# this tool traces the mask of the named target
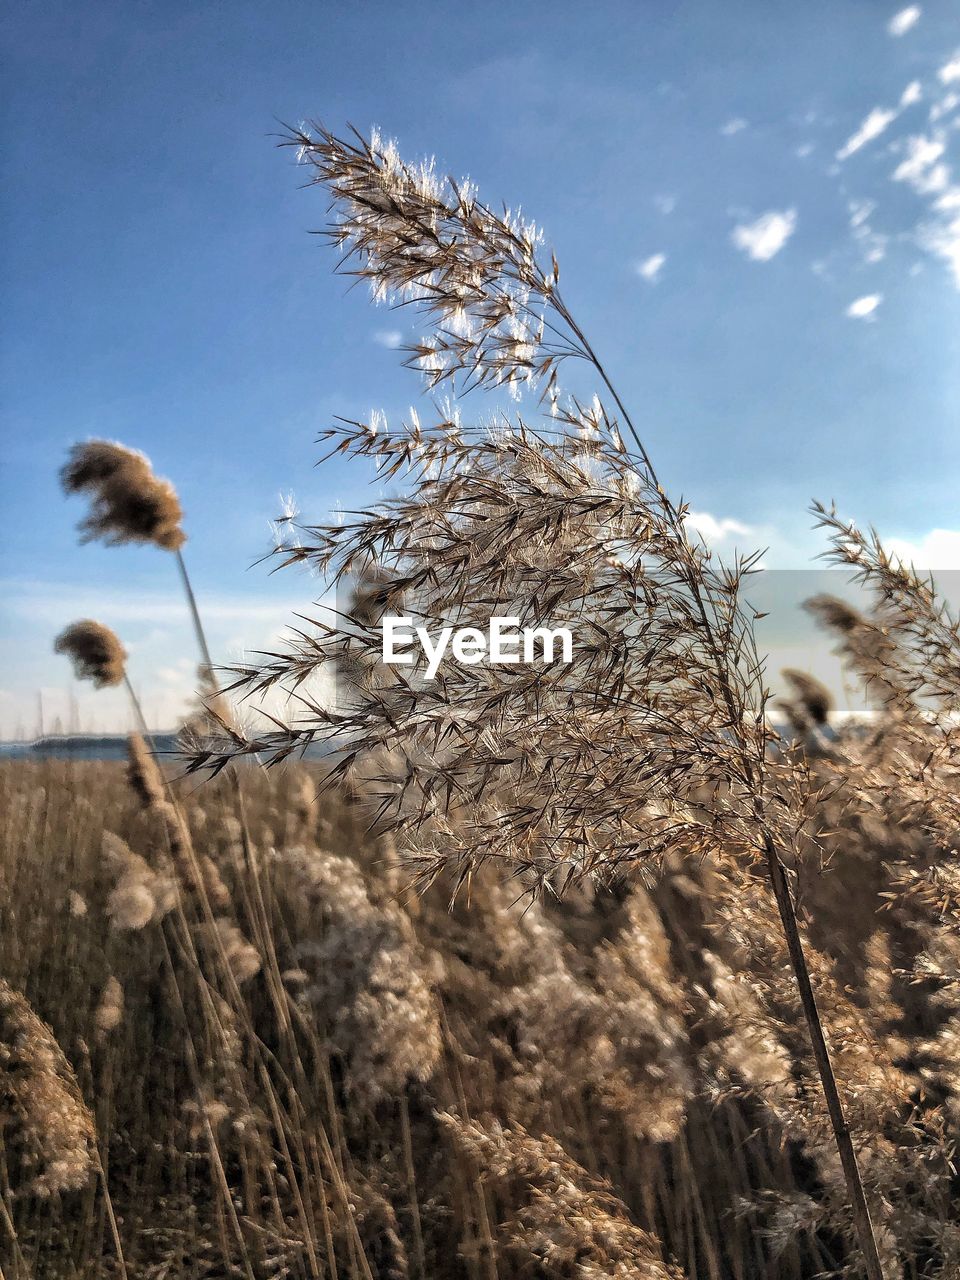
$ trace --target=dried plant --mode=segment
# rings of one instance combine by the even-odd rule
[[[82,1099],[74,1073],[49,1027],[36,1015],[24,997],[0,977],[0,1134],[3,1148],[13,1159],[17,1190],[24,1194],[47,1195],[83,1188],[95,1170],[93,1119]]]
[[[791,668],[785,668],[782,673],[790,686],[797,700],[813,725],[820,726],[826,724],[833,706],[833,699],[827,688],[818,680],[808,673]]]
[[[309,912],[311,936],[297,945],[295,954],[303,981],[298,984],[297,1003],[310,1009],[331,1050],[344,1060],[349,1092],[371,1103],[400,1090],[408,1080],[425,1081],[433,1073],[441,1052],[439,1010],[431,989],[431,979],[407,916],[392,903],[372,903],[362,876],[353,861],[336,855],[303,849],[289,852],[284,873],[293,877],[297,895]]]
[[[101,540],[110,545],[128,543],[151,543],[164,550],[178,551],[187,538],[182,528],[182,511],[175,491],[170,483],[157,477],[146,455],[110,441],[92,440],[72,446],[68,460],[61,472],[61,482],[66,494],[85,494],[91,497],[92,510],[79,527],[85,540]]]
[[[245,752],[276,762],[318,740],[343,752],[336,776],[359,772],[377,795],[379,821],[397,834],[425,884],[452,867],[456,884],[468,883],[487,860],[502,862],[528,887],[562,892],[588,877],[606,881],[681,844],[695,854],[762,860],[770,878],[809,1028],[870,1280],[882,1275],[871,1220],[805,961],[787,872],[805,816],[803,761],[770,748],[763,671],[741,585],[755,560],[743,557],[726,569],[687,530],[685,509],[669,499],[621,398],[560,294],[556,257],[543,266],[536,231],[515,217],[495,215],[467,184],[439,182],[430,166],[410,167],[380,137],[345,142],[318,125],[285,138],[330,194],[333,217],[325,234],[342,250],[340,268],[369,281],[377,299],[408,307],[431,323],[432,333],[407,350],[434,386],[446,381],[453,389],[536,386],[550,405],[552,427],[538,430],[517,413],[481,430],[466,427],[453,406],[424,428],[416,411],[393,432],[381,417],[339,423],[324,436],[333,454],[373,460],[381,482],[407,472],[410,490],[337,525],[301,525],[275,549],[282,563],[305,563],[335,583],[376,564],[375,603],[427,625],[485,628],[492,616],[519,618],[521,626],[565,626],[579,639],[572,661],[545,666],[447,665],[430,681],[421,667],[375,671],[382,635],[362,616],[297,634],[288,651],[238,670],[235,686],[251,696],[278,686],[296,694],[299,720],[259,734],[235,729],[194,749],[191,768],[216,771]],[[304,690],[309,676],[331,664],[354,677],[338,708],[324,708]],[[573,356],[589,364],[600,392],[589,405],[561,391],[557,369]]]
[[[125,680],[127,654],[116,634],[103,624],[90,619],[84,619],[71,624],[60,633],[55,642],[55,651],[66,655],[72,660],[77,679],[88,679],[98,688],[116,686]]]
[[[614,1280],[679,1280],[679,1272],[665,1261],[655,1239],[631,1222],[627,1209],[610,1190],[573,1161],[555,1140],[534,1138],[518,1126],[511,1129],[460,1120],[456,1115],[440,1116],[445,1130],[460,1151],[476,1163],[482,1183],[493,1185],[512,1209],[498,1228],[511,1252],[515,1252],[544,1279],[594,1280],[604,1276]]]
[[[119,837],[106,830],[103,835],[103,860],[116,879],[106,903],[107,916],[118,930],[138,930],[172,910],[177,900],[177,888],[173,876],[162,871],[155,871]]]

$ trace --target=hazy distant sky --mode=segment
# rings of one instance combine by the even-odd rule
[[[43,689],[48,718],[67,716],[69,669],[50,649],[55,632],[77,616],[96,616],[121,632],[152,720],[171,722],[192,687],[193,654],[171,561],[154,550],[75,545],[81,505],[61,497],[55,475],[70,442],[100,434],[145,450],[182,493],[190,537],[187,552],[218,656],[225,660],[275,639],[291,609],[306,607],[319,586],[291,570],[272,578],[251,563],[266,550],[281,491],[318,518],[373,497],[362,470],[314,468],[316,435],[335,414],[401,413],[420,391],[390,348],[412,329],[332,274],[333,254],[307,232],[324,224],[325,201],[270,138],[279,120],[381,126],[411,158],[434,153],[442,170],[474,178],[487,200],[518,204],[542,225],[561,262],[565,295],[633,407],[666,483],[690,501],[705,535],[720,546],[771,544],[770,564],[800,566],[821,549],[805,511],[811,497],[827,498],[936,565],[960,567],[960,130],[960,6],[953,0],[899,8],[870,0],[729,0],[515,3],[98,2],[16,3],[4,23],[2,407],[0,737],[34,725],[37,689]],[[123,726],[121,699],[79,689],[83,726]]]

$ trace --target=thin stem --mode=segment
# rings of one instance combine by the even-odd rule
[[[884,1280],[876,1240],[857,1160],[810,979],[785,868],[772,837],[762,821],[762,789],[747,751],[737,734],[740,759],[754,796],[771,886],[776,899],[794,977],[807,1024],[814,1057],[843,1172],[857,1236],[869,1280]],[[659,482],[652,461],[623,402],[589,342],[557,295],[554,305],[570,327],[587,358],[611,394],[636,445],[645,468],[658,493],[663,508],[677,535],[685,539],[681,518]],[[699,581],[691,563],[687,580],[700,615],[732,731],[741,719],[726,663],[710,622]]]
[[[219,686],[215,676],[209,647],[206,638],[192,586],[181,550],[177,547],[175,554],[190,611],[195,634],[205,667],[206,673],[219,693]]]
[[[407,1096],[405,1092],[401,1096],[400,1103],[401,1125],[405,1170],[416,1257],[420,1280],[427,1280],[427,1273],[420,1212],[418,1200],[413,1156],[412,1137]]]
[[[765,832],[764,843],[770,880],[778,906],[792,966],[836,1143],[851,1204],[857,1236],[866,1267],[867,1280],[884,1280],[873,1227],[848,1123],[846,1119],[811,983],[786,871],[770,835]]]
[[[148,743],[153,746],[152,740],[142,708],[140,701],[125,670],[124,672],[123,681],[135,715],[140,731]]]
[[[119,1229],[107,1181],[107,1177],[97,1142],[93,1142],[94,1153],[104,1198],[104,1202],[120,1274],[124,1280],[128,1280],[128,1273],[124,1257]]]

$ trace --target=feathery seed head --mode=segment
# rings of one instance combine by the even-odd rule
[[[13,1185],[20,1191],[42,1196],[82,1188],[95,1169],[93,1119],[82,1098],[73,1070],[49,1027],[35,1014],[25,997],[0,978],[0,1144],[7,1154],[8,1167]]]
[[[89,679],[97,688],[117,686],[124,679],[127,654],[115,633],[103,624],[90,619],[83,619],[70,625],[62,631],[55,641],[55,652],[67,655],[72,661],[77,679]]]
[[[101,540],[110,545],[129,543],[151,543],[162,549],[176,551],[187,539],[182,527],[182,511],[176,492],[171,484],[155,475],[148,458],[143,454],[110,441],[93,440],[74,445],[61,472],[62,486],[66,494],[89,494],[92,510],[79,526],[84,541]]]
[[[814,724],[821,725],[826,723],[833,705],[833,698],[824,684],[808,673],[792,668],[782,670],[782,674],[789,683],[795,695]]]

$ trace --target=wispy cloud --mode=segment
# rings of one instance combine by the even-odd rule
[[[935,206],[937,218],[923,224],[918,230],[918,241],[923,248],[944,261],[952,274],[956,287],[960,290],[960,205],[954,203],[952,195],[949,191]]]
[[[654,197],[654,203],[660,213],[666,216],[670,215],[676,209],[677,203],[677,197],[672,194],[665,194],[661,193]]]
[[[960,51],[958,51],[949,61],[940,68],[938,74],[942,83],[947,84],[952,84],[960,79]]]
[[[881,261],[886,255],[888,237],[873,230],[869,223],[870,218],[877,208],[875,202],[868,200],[852,200],[848,202],[849,220],[852,237],[859,247],[865,261],[872,264]]]
[[[731,137],[748,128],[748,121],[741,117],[735,117],[727,120],[721,127],[719,131],[723,137]]]
[[[636,271],[642,278],[651,283],[656,283],[667,260],[665,253],[657,253],[636,264]]]
[[[960,93],[952,91],[945,94],[942,99],[932,105],[929,114],[930,122],[937,122],[953,112],[960,104]]]
[[[950,174],[949,167],[940,162],[945,150],[945,143],[940,139],[920,135],[908,138],[906,142],[906,157],[893,172],[892,177],[894,181],[907,183],[921,195],[935,194],[944,191],[949,184]]]
[[[849,318],[865,320],[874,320],[876,312],[883,299],[883,294],[873,294],[863,296],[855,300],[847,307],[846,314]]]
[[[936,528],[916,540],[891,538],[884,538],[884,544],[887,550],[908,565],[915,565],[918,569],[941,570],[960,570],[960,531],[947,529]]]
[[[955,182],[951,166],[946,160],[948,133],[936,128],[931,136],[918,135],[907,138],[901,153],[903,157],[891,176],[892,180],[908,184],[918,195],[927,199],[927,214],[914,229],[914,240],[922,249],[945,262],[956,285],[960,290],[960,186]]]
[[[885,108],[876,107],[866,117],[859,128],[836,153],[837,161],[843,161],[882,134],[896,118],[898,114],[897,110]]]
[[[923,89],[920,81],[915,80],[909,83],[903,91],[900,100],[900,107],[905,108],[916,104],[923,98]]]
[[[922,8],[918,5],[912,5],[902,9],[893,15],[887,25],[887,32],[894,37],[902,37],[916,25],[922,15]]]
[[[852,200],[847,203],[850,216],[850,226],[855,229],[866,223],[869,218],[876,208],[875,202],[868,200]]]
[[[729,517],[718,518],[707,512],[688,511],[685,520],[686,527],[700,535],[705,542],[713,544],[731,536],[749,536],[754,532],[749,525]]]
[[[381,346],[391,350],[399,348],[403,342],[403,335],[401,331],[393,329],[388,330],[379,330],[374,333],[373,338],[376,343]]]
[[[769,211],[760,216],[755,222],[737,225],[731,233],[732,243],[754,261],[769,261],[782,249],[795,230],[797,219],[797,213],[795,208],[783,211]]]

